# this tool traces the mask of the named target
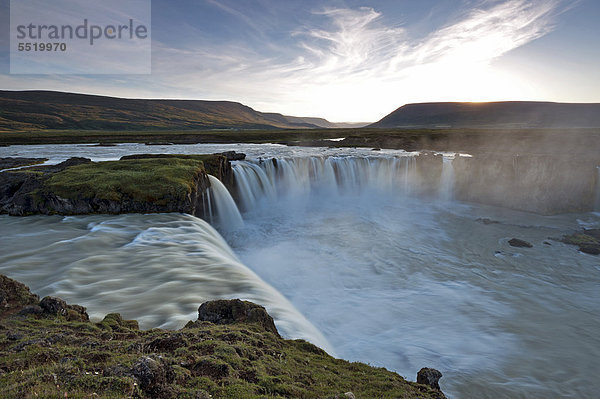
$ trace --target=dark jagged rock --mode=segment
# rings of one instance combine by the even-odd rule
[[[86,311],[86,308],[79,305],[68,305],[63,299],[47,296],[40,301],[39,305],[46,314],[64,316],[67,320],[74,321],[78,320],[81,321],[89,321],[89,317]]]
[[[497,224],[501,223],[498,221],[492,220],[488,218],[477,218],[476,221],[485,225]]]
[[[269,331],[279,336],[273,320],[264,307],[247,301],[242,301],[238,299],[232,300],[217,300],[204,303],[198,308],[198,321],[208,321],[217,324],[228,324],[248,322],[251,323],[257,323],[263,327],[266,331]]]
[[[509,239],[508,244],[513,247],[524,248],[532,248],[533,246],[532,244],[526,241],[520,239],[514,238],[510,240]]]
[[[238,161],[243,160],[246,158],[246,154],[242,153],[238,153],[235,151],[225,151],[227,152],[217,153],[213,154],[216,155],[220,155],[225,156],[228,161]]]
[[[150,357],[144,356],[135,363],[132,368],[131,373],[138,382],[141,389],[145,394],[152,398],[163,398],[167,399],[175,396],[175,392],[170,388],[169,383],[172,378],[168,378],[170,373],[168,368],[163,359],[156,360]]]
[[[6,169],[15,168],[26,166],[39,164],[48,160],[45,158],[26,158],[4,157],[0,157],[0,170]]]
[[[579,246],[579,250],[584,253],[592,255],[600,255],[600,244],[594,243],[584,243]]]
[[[430,368],[422,368],[417,375],[417,383],[426,385],[436,390],[440,390],[439,381],[442,377],[442,373],[436,369]]]
[[[84,307],[77,305],[70,305],[60,298],[46,296],[40,301],[38,296],[31,293],[28,287],[21,283],[0,274],[0,319],[12,315],[17,314],[21,316],[33,315],[42,317],[47,316],[61,316],[70,321],[89,321],[89,317]]]

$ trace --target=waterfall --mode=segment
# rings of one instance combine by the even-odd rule
[[[455,180],[454,169],[452,162],[454,157],[448,157],[444,156],[443,159],[442,171],[440,180],[439,195],[441,200],[446,201],[452,201],[454,194],[454,184]]]
[[[245,212],[255,208],[260,200],[273,201],[280,197],[301,198],[314,193],[329,195],[359,194],[365,191],[374,191],[393,194],[410,194],[413,190],[416,173],[416,161],[414,156],[390,157],[381,157],[330,156],[326,157],[304,157],[284,159],[262,160],[257,163],[246,161],[236,162],[233,167],[240,205]]]
[[[225,186],[215,177],[209,174],[208,177],[211,185],[210,187],[208,201],[210,205],[208,206],[210,220],[212,221],[216,219],[216,223],[222,228],[229,230],[234,230],[244,226],[243,220],[234,200]]]
[[[236,185],[238,190],[242,208],[245,211],[249,211],[255,208],[257,201],[264,196],[271,200],[276,199],[276,194],[274,186],[274,179],[268,177],[267,172],[258,165],[253,163],[245,162],[239,164],[233,169]]]

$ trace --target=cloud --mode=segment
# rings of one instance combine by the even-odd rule
[[[240,101],[259,109],[301,115],[324,116],[332,120],[375,120],[406,102],[441,100],[482,100],[525,95],[526,86],[515,77],[494,69],[492,62],[507,53],[547,34],[554,29],[557,18],[569,5],[560,0],[483,0],[424,37],[411,37],[411,30],[399,24],[391,27],[382,13],[370,7],[351,8],[328,8],[315,10],[311,18],[291,32],[290,46],[268,44],[270,57],[259,48],[245,49],[243,39],[239,44],[190,46],[176,48],[155,42],[153,49],[153,75],[143,88],[143,92],[156,93],[154,97],[221,99]],[[258,28],[240,12],[215,0],[208,0],[216,6],[248,23],[254,29]]]

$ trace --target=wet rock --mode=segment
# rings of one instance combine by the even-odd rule
[[[238,153],[235,151],[225,151],[227,152],[217,153],[213,155],[222,155],[226,157],[227,161],[236,161],[243,160],[246,158],[246,154],[242,153]]]
[[[567,244],[571,245],[575,245],[579,247],[579,251],[587,254],[594,255],[600,255],[600,240],[597,238],[600,234],[600,229],[588,229],[581,233],[577,233],[569,235],[563,236],[560,241]]]
[[[508,244],[513,247],[526,248],[532,248],[533,246],[532,244],[526,241],[520,239],[514,238],[513,238],[507,242],[509,243]]]
[[[437,390],[440,390],[439,381],[442,376],[441,372],[435,369],[431,368],[422,368],[417,375],[417,383],[425,385]]]
[[[476,221],[485,225],[495,224],[499,224],[501,222],[493,220],[492,220],[488,218],[477,218]]]
[[[579,246],[579,250],[584,253],[592,255],[600,255],[600,245],[595,243],[584,243],[586,244],[582,244]]]
[[[198,310],[198,321],[208,321],[217,324],[250,323],[256,323],[260,325],[267,331],[269,331],[279,336],[272,317],[267,312],[265,308],[259,305],[246,301],[242,301],[238,299],[232,300],[222,300],[210,301],[202,304]]]

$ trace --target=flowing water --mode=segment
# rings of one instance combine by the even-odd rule
[[[215,189],[210,193],[213,203],[228,202],[228,208],[219,228],[224,238],[206,223],[192,216],[175,214],[65,217],[0,217],[0,272],[22,281],[41,295],[57,295],[88,307],[93,318],[114,310],[141,321],[142,326],[177,328],[196,316],[197,306],[206,299],[238,297],[266,305],[284,336],[306,338],[337,356],[393,369],[411,380],[422,366],[434,367],[445,373],[440,386],[450,398],[533,398],[553,397],[596,398],[600,385],[593,373],[600,368],[600,259],[549,238],[582,228],[600,226],[600,215],[591,213],[548,217],[452,201],[452,156],[445,156],[438,194],[424,199],[414,195],[420,185],[414,155],[398,151],[371,152],[364,149],[311,149],[266,145],[188,146],[143,147],[135,144],[112,147],[67,146],[11,147],[0,149],[0,156],[52,155],[52,163],[73,155],[112,160],[126,154],[147,152],[206,153],[233,149],[247,153],[251,160],[233,163],[243,224],[239,224],[229,201],[215,198]],[[511,248],[506,242],[515,236],[533,243],[532,249]]]

